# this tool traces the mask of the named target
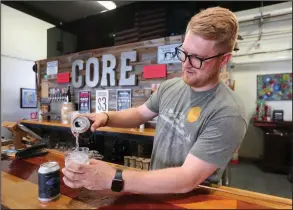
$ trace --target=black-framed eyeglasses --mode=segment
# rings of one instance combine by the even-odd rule
[[[200,69],[202,67],[202,63],[207,60],[209,60],[223,55],[227,53],[221,53],[217,55],[202,59],[203,58],[200,58],[196,55],[188,55],[187,53],[180,49],[180,48],[182,45],[179,46],[175,48],[175,53],[178,58],[181,62],[185,62],[188,57],[189,62],[191,66],[197,69]]]

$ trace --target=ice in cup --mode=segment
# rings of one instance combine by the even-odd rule
[[[87,164],[89,160],[89,148],[85,147],[81,147],[77,150],[70,150],[65,153],[65,167],[67,167],[69,162],[73,162],[79,164]]]

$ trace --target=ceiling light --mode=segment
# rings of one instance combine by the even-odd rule
[[[116,8],[116,4],[112,1],[96,1],[103,6],[108,10],[111,10]]]

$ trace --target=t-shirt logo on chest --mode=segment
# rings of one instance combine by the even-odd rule
[[[191,108],[188,112],[187,117],[187,121],[190,123],[196,122],[199,118],[201,113],[201,108],[199,107],[195,107]]]

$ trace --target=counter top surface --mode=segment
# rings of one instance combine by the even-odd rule
[[[115,193],[108,191],[91,191],[84,189],[72,189],[64,185],[61,177],[61,195],[57,200],[46,203],[39,202],[38,197],[38,180],[37,171],[40,164],[49,161],[57,161],[62,169],[64,166],[64,155],[51,150],[47,155],[31,158],[19,160],[12,158],[2,160],[2,168],[1,175],[2,181],[1,194],[2,192],[1,202],[4,207],[12,209],[20,208],[25,209],[35,209],[46,208],[51,209],[55,208],[62,209],[154,209],[217,209],[215,208],[227,209],[292,209],[292,200],[228,187],[220,186],[213,188],[200,187],[189,193],[184,194],[160,195],[141,195],[121,193]],[[108,163],[114,167],[125,167]]]
[[[257,121],[253,121],[253,125],[256,127],[271,128],[269,127],[274,128],[287,128],[291,129],[293,124],[293,122],[291,121],[279,121],[281,122],[275,121],[261,121],[255,120]]]
[[[124,128],[106,127],[100,127],[102,128],[98,128],[97,131],[110,132],[128,134],[138,135],[147,136],[154,136],[155,134],[155,129],[151,128],[146,128],[142,129],[138,128]],[[33,124],[38,125],[53,126],[70,128],[70,124],[63,124],[59,121],[48,121],[30,120],[21,120],[18,122],[25,124]]]

